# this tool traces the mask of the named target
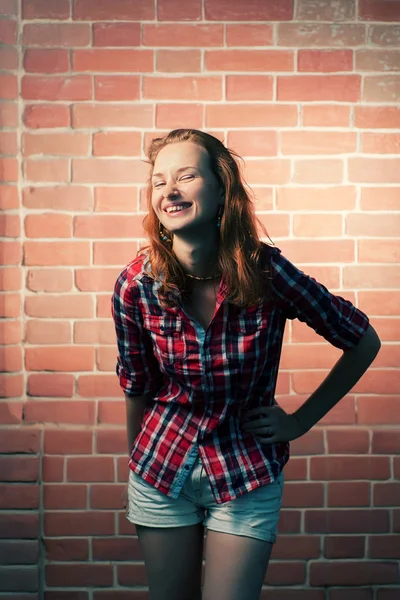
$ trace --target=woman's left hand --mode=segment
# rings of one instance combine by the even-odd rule
[[[269,407],[259,407],[252,409],[245,413],[245,417],[243,421],[243,430],[255,434],[261,443],[268,444],[279,442],[286,442],[294,440],[304,434],[305,432],[297,418],[292,414],[288,414],[278,405],[274,405]]]

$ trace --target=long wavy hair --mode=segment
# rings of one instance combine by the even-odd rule
[[[150,171],[147,192],[148,213],[143,221],[143,226],[150,243],[139,250],[137,255],[148,251],[152,277],[161,283],[159,290],[160,303],[164,308],[176,306],[178,301],[172,297],[178,290],[184,297],[189,295],[187,278],[172,249],[172,235],[164,228],[171,241],[162,241],[159,230],[163,227],[152,206],[152,185],[151,180],[157,155],[166,145],[186,141],[197,144],[206,150],[209,156],[212,171],[225,191],[225,204],[220,229],[220,240],[218,252],[218,269],[224,276],[228,292],[225,300],[240,307],[256,304],[265,299],[268,294],[267,276],[268,270],[263,270],[260,259],[262,244],[257,231],[257,224],[270,240],[268,233],[262,222],[256,217],[252,200],[246,188],[250,189],[241,175],[238,163],[235,158],[244,161],[236,152],[225,147],[223,143],[215,137],[202,131],[194,129],[176,129],[164,136],[153,139],[149,146],[147,154]]]

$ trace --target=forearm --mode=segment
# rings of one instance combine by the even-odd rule
[[[358,345],[351,349],[344,351],[342,355],[328,375],[315,392],[313,392],[306,402],[295,411],[294,415],[302,426],[305,432],[309,430],[335,406],[353,387],[372,363],[380,349],[380,340],[371,325],[368,329]]]
[[[130,453],[135,439],[137,436],[140,430],[143,418],[144,411],[149,398],[146,396],[130,397],[125,394],[126,406],[126,417],[127,431],[128,453]]]

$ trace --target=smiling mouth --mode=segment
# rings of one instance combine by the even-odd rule
[[[173,210],[164,209],[164,212],[169,215],[173,215],[181,213],[190,208],[192,206],[189,204],[183,204],[181,205],[177,205],[177,209],[174,208]],[[181,207],[183,208],[178,208]]]

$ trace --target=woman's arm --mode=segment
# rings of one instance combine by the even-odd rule
[[[271,443],[289,441],[296,439],[308,431],[334,407],[353,387],[372,363],[380,348],[381,344],[378,336],[370,324],[364,335],[356,346],[345,351],[316,391],[292,414],[288,414],[278,405],[267,407],[260,407],[247,411],[244,416],[243,430],[251,432],[259,438],[261,443]]]
[[[335,406],[353,387],[372,363],[378,353],[381,346],[380,340],[376,332],[370,324],[364,335],[356,346],[343,352],[343,354],[334,366],[328,375],[320,385],[311,395],[293,414],[299,422],[304,432],[309,430]]]

